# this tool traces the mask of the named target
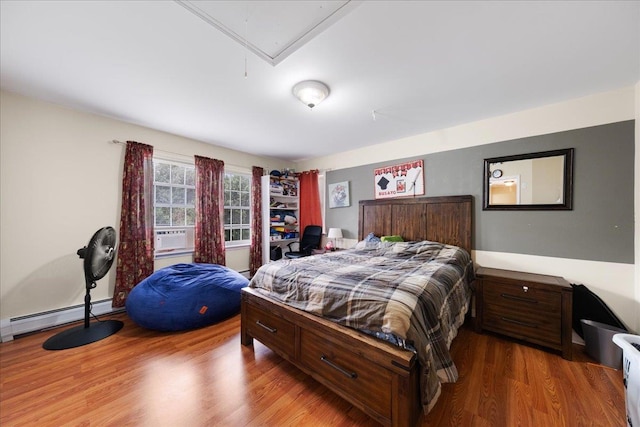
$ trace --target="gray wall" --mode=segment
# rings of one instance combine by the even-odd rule
[[[474,196],[474,232],[472,245],[475,250],[506,252],[585,260],[634,264],[634,258],[634,120],[507,141],[427,155],[423,157],[425,164],[426,196],[457,195],[470,194]],[[574,182],[573,211],[482,211],[483,160],[487,158],[552,150],[574,147]],[[394,159],[390,161],[327,172],[327,184],[349,180],[351,207],[327,209],[326,216],[327,227],[342,227],[345,238],[357,239],[358,223],[358,200],[374,199],[373,170],[377,167],[387,166],[418,158]]]

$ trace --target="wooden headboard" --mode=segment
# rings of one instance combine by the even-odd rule
[[[358,240],[362,240],[372,231],[376,236],[393,235],[400,235],[405,240],[429,240],[459,246],[471,253],[472,237],[472,205],[473,197],[469,195],[457,196],[429,197],[372,200],[363,200],[359,202],[359,231]]]

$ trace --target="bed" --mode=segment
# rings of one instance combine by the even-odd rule
[[[437,402],[441,382],[455,381],[458,373],[447,351],[468,309],[473,268],[470,257],[472,196],[449,196],[444,197],[372,200],[359,202],[359,241],[372,232],[378,236],[398,235],[410,243],[382,244],[311,257],[307,259],[282,261],[265,265],[256,273],[248,288],[242,289],[241,310],[241,343],[250,346],[255,338],[384,425],[413,426],[419,421],[424,408],[426,412]],[[440,289],[427,299],[419,290],[415,297],[421,304],[407,300],[407,294],[401,293],[403,304],[394,303],[401,311],[411,307],[406,318],[399,317],[387,306],[380,307],[377,297],[361,292],[362,288],[343,282],[341,272],[361,283],[381,282],[381,289],[390,288],[395,295],[399,288],[423,288],[422,276],[391,276],[387,270],[379,273],[355,271],[377,260],[384,264],[409,264],[409,269],[439,272],[434,263],[428,263],[420,256],[436,260],[459,271],[459,278],[451,277],[451,271],[436,277]],[[348,296],[332,298],[333,292],[353,287],[352,294],[364,294],[367,302]],[[352,306],[364,306],[364,316],[353,316]],[[451,267],[450,258],[460,258],[460,266]],[[309,290],[323,282],[320,290]],[[312,279],[304,285],[304,277]]]

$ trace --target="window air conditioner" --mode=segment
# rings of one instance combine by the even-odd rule
[[[176,249],[182,249],[186,248],[187,244],[187,234],[186,230],[182,229],[180,230],[158,230],[155,232],[156,236],[155,245],[155,251],[164,251]]]

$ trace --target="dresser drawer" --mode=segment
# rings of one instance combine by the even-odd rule
[[[545,345],[550,345],[554,347],[560,346],[562,342],[562,335],[560,314],[558,313],[552,315],[545,312],[525,311],[519,310],[517,306],[508,307],[486,303],[484,307],[484,313],[485,319],[484,328],[490,330]]]
[[[257,307],[252,305],[247,305],[246,314],[246,327],[249,334],[250,335],[280,354],[287,359],[295,354],[295,328],[293,324],[283,318],[276,316]]]
[[[493,280],[483,280],[483,294],[485,303],[499,305],[529,312],[534,311],[538,313],[553,314],[559,316],[562,308],[562,296],[560,292],[541,289],[534,283],[521,281],[516,284],[504,283]]]
[[[306,330],[301,330],[301,363],[310,370],[318,374],[336,388],[340,389],[345,395],[360,402],[371,411],[378,413],[383,419],[391,419],[391,374],[385,369],[368,362],[363,364],[362,357],[340,346],[329,342],[315,334]]]

